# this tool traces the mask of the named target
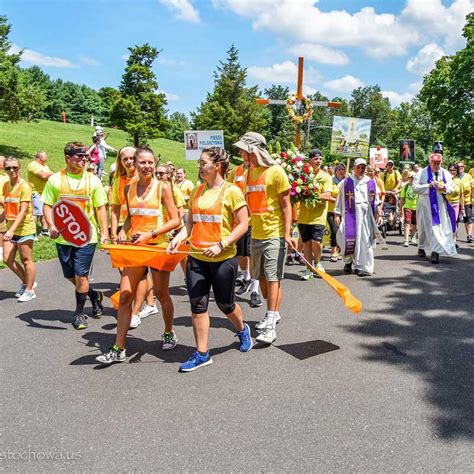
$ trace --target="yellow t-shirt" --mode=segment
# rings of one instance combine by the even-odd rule
[[[336,181],[332,180],[332,184],[331,195],[333,198],[337,199],[338,193],[339,192],[338,185],[334,182]],[[336,201],[328,201],[328,207],[327,212],[334,212],[335,208]]]
[[[20,190],[20,202],[28,202],[28,207],[27,212],[23,220],[14,231],[14,235],[23,236],[32,235],[36,233],[36,226],[33,219],[31,198],[32,200],[32,191],[30,186],[28,182],[22,180],[13,187],[8,183],[8,189],[9,193],[15,190]],[[6,227],[8,231],[11,227],[16,219],[11,220],[7,219],[6,222]],[[2,187],[2,195],[3,193],[3,185]]]
[[[462,187],[461,181],[459,178],[455,177],[453,180],[454,187],[455,189],[453,193],[447,194],[446,193],[446,198],[449,203],[454,204],[459,204],[460,200],[460,196]]]
[[[126,202],[122,203],[120,197],[119,189],[121,178],[116,178],[118,179],[114,179],[112,188],[111,193],[110,204],[115,205],[121,205],[125,203]],[[127,178],[125,186],[130,185],[136,178],[137,180],[137,176],[136,174],[131,177]]]
[[[400,172],[398,170],[394,170],[394,172],[390,173],[391,174],[387,173],[386,172],[382,173],[381,178],[384,185],[386,191],[393,191],[396,187],[401,181],[402,180]]]
[[[234,185],[228,185],[228,188],[224,191],[222,214],[222,240],[230,235],[234,227],[234,212],[246,205],[245,199],[242,193],[238,187]],[[235,243],[226,247],[221,254],[214,258],[210,258],[200,254],[193,254],[193,257],[199,260],[210,262],[219,262],[236,256],[236,247]],[[206,208],[211,207],[215,202],[221,192],[220,188],[211,190],[206,187],[199,199],[199,206]],[[194,200],[195,194],[198,188],[195,188],[191,194],[190,202],[190,208],[192,208],[192,204]],[[194,251],[200,251],[202,250],[193,248]]]
[[[252,239],[261,240],[265,240],[275,238],[284,238],[285,226],[283,213],[280,206],[279,198],[279,194],[289,190],[291,187],[285,172],[280,166],[275,165],[269,168],[262,167],[252,168],[249,172],[253,181],[257,180],[262,173],[268,169],[265,178],[266,191],[268,206],[275,209],[264,214],[251,216],[252,227],[252,231],[251,235]]]
[[[172,189],[173,193],[173,197],[175,204],[178,209],[182,207],[184,208],[186,204],[182,191],[175,185],[174,184]]]
[[[325,225],[326,223],[328,206],[328,201],[321,201],[313,206],[309,205],[302,201],[299,213],[298,223],[312,225]],[[331,192],[333,187],[333,182],[331,176],[320,169],[315,178],[313,183],[317,188],[319,193]]]
[[[28,164],[27,169],[27,175],[32,191],[41,194],[46,184],[47,180],[39,177],[37,173],[51,172],[50,168],[46,165],[42,165],[42,164],[35,160]]]
[[[191,194],[195,187],[191,180],[187,180],[186,179],[181,183],[174,183],[174,188],[178,188],[181,191],[183,198],[187,198],[185,200],[184,208],[185,210],[189,210],[188,203],[186,200],[190,198]]]
[[[462,186],[462,190],[464,197],[464,204],[471,204],[472,200],[472,188],[474,187],[474,183],[473,179],[470,174],[466,173],[465,173],[462,178],[460,178]]]

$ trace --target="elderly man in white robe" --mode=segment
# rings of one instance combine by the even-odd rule
[[[430,253],[431,263],[438,264],[440,256],[455,256],[457,253],[454,238],[456,227],[455,211],[447,200],[446,195],[454,192],[455,187],[450,173],[441,167],[443,156],[439,153],[432,153],[429,158],[429,165],[418,172],[414,179],[412,187],[413,191],[419,194],[419,198],[416,213],[418,233],[418,256],[423,257]]]
[[[380,191],[375,181],[365,174],[367,164],[365,159],[357,158],[354,163],[351,176],[346,177],[338,186],[339,190],[335,208],[335,222],[339,227],[336,238],[343,255],[345,264],[343,272],[352,273],[352,264],[355,264],[355,274],[362,277],[371,275],[374,270],[374,257],[375,237],[378,230],[377,226],[382,224],[382,203],[378,198]]]

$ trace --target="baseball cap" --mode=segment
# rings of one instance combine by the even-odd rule
[[[365,165],[366,167],[367,163],[366,160],[362,158],[357,158],[354,162],[354,166],[363,165]]]

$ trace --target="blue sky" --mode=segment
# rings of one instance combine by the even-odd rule
[[[239,50],[241,64],[248,69],[248,84],[259,84],[262,90],[274,83],[296,88],[296,66],[298,54],[305,57],[305,92],[310,93],[319,90],[329,97],[349,97],[354,86],[379,84],[394,106],[418,93],[423,77],[443,54],[450,54],[464,47],[465,43],[461,35],[465,15],[474,9],[474,0],[296,0],[0,0],[0,13],[6,15],[12,26],[10,41],[18,48],[25,49],[22,65],[27,66],[37,64],[52,77],[83,83],[95,88],[119,85],[129,46],[147,42],[163,51],[154,67],[161,90],[168,94],[168,111],[192,112],[203,101],[213,85],[213,73],[219,60],[225,59],[227,50],[233,42]]]

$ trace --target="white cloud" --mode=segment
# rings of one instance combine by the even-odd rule
[[[91,66],[95,66],[100,65],[99,61],[96,60],[88,57],[86,56],[81,55],[77,57],[81,63],[85,65]]]
[[[178,95],[161,90],[160,93],[162,93],[166,95],[167,102],[168,101],[177,101],[181,98]]]
[[[38,52],[28,49],[24,49],[21,57],[21,61],[25,63],[41,66],[61,68],[73,68],[78,66],[66,59],[55,57],[48,56]],[[16,54],[20,52],[21,48],[14,44],[13,44],[10,50],[11,52]]]
[[[256,66],[252,66],[247,69],[249,76],[259,82],[279,84],[296,84],[298,75],[298,68],[296,64],[291,61],[284,61],[284,62],[267,67]],[[304,69],[303,83],[313,83],[321,80],[321,75],[314,67],[310,67]]]
[[[412,100],[414,96],[415,95],[409,92],[400,93],[393,91],[381,91],[382,95],[383,96],[388,98],[389,99],[392,106],[398,106],[403,102],[408,102]]]
[[[214,7],[227,8],[238,15],[250,20],[254,29],[268,31],[280,37],[286,37],[296,42],[322,45],[334,47],[354,47],[362,49],[368,55],[375,58],[386,58],[392,56],[401,56],[406,55],[410,47],[435,41],[449,51],[453,52],[463,46],[464,40],[461,35],[466,15],[474,9],[474,0],[454,0],[449,7],[444,6],[440,0],[407,0],[406,6],[400,14],[377,13],[373,7],[367,6],[354,13],[349,13],[344,10],[335,10],[324,12],[317,8],[315,0],[213,0]]]
[[[364,83],[360,80],[351,75],[347,75],[338,79],[326,81],[323,86],[334,91],[344,93],[352,92],[353,89],[364,86]]]
[[[417,82],[410,83],[408,87],[408,88],[412,93],[417,94],[420,90],[423,84],[423,82],[421,81],[415,81]]]
[[[157,58],[156,62],[157,64],[173,66],[181,66],[185,64],[185,62],[184,61],[170,58],[161,55]]]
[[[193,23],[198,23],[201,21],[200,17],[199,12],[192,4],[189,0],[160,0],[161,3],[176,13],[176,18]]]
[[[312,60],[320,63],[334,65],[344,65],[349,63],[349,59],[346,54],[338,50],[315,44],[306,43],[302,43],[293,46],[287,49],[287,52],[295,56],[302,56],[309,60]]]
[[[406,68],[409,72],[423,76],[432,70],[435,65],[436,61],[442,57],[445,53],[443,49],[439,47],[436,43],[430,43],[420,49],[416,56],[409,59],[406,64]]]

